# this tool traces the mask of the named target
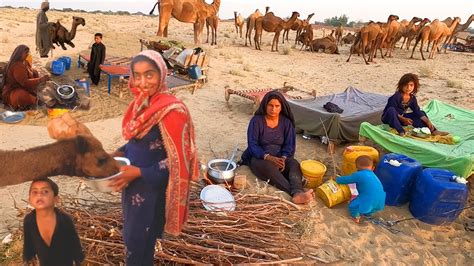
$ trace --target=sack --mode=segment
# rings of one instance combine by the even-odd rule
[[[60,117],[56,118],[49,121],[47,127],[49,136],[53,139],[60,140],[60,139],[71,138],[76,136],[80,134],[83,135],[93,135],[90,131],[85,125],[81,123],[76,121],[69,113],[66,113]]]
[[[343,113],[344,110],[342,109],[337,105],[331,102],[328,102],[322,107],[330,113],[339,113],[339,114]]]

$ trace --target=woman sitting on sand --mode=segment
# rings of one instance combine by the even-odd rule
[[[425,112],[421,111],[416,98],[417,91],[420,85],[418,76],[416,74],[408,73],[401,77],[398,83],[397,90],[388,100],[387,104],[383,111],[382,118],[382,122],[397,130],[398,134],[403,137],[406,133],[402,126],[408,126],[410,125],[416,128],[428,127],[433,135],[446,135],[449,133],[438,130],[431,122],[428,118]]]
[[[294,159],[296,139],[294,121],[293,115],[287,102],[283,95],[279,92],[275,91],[271,91],[264,96],[258,109],[249,124],[247,134],[248,147],[242,155],[242,163],[248,165],[253,173],[260,179],[264,181],[269,181],[270,184],[290,194],[294,203],[301,204],[306,204],[312,200],[312,190],[304,191],[302,181],[302,173],[298,161]]]
[[[134,95],[134,99],[130,104],[122,121],[122,135],[128,142],[113,155],[125,156],[131,161],[131,165],[121,167],[121,174],[112,181],[111,185],[117,191],[122,191],[122,200],[124,224],[123,229],[123,236],[126,249],[126,265],[153,265],[155,246],[157,237],[162,238],[164,230],[170,234],[176,235],[180,233],[187,218],[189,190],[190,181],[198,179],[198,167],[193,125],[187,107],[173,95],[169,93],[165,82],[167,70],[166,66],[160,54],[151,50],[147,50],[138,54],[131,62],[131,77],[129,83],[130,90]]]
[[[37,103],[37,99],[38,85],[43,82],[50,80],[50,76],[46,75],[40,77],[37,71],[32,68],[30,50],[26,45],[19,45],[14,51],[10,58],[9,62],[5,68],[3,84],[1,84],[0,88],[3,88],[2,97],[4,104],[8,105],[15,110],[19,109],[24,110],[29,108]]]

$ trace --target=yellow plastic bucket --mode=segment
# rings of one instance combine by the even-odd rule
[[[379,155],[378,151],[374,148],[369,146],[347,146],[343,153],[342,172],[343,175],[348,175],[353,173],[357,171],[355,163],[356,160],[359,156],[364,155],[371,157],[375,165],[377,164],[379,159]]]
[[[304,177],[308,180],[306,187],[315,189],[323,183],[323,178],[325,174],[327,169],[325,165],[322,163],[318,161],[312,160],[305,160],[300,163],[300,167]]]
[[[62,116],[63,114],[68,112],[69,110],[65,108],[49,108],[47,112],[48,112],[48,118],[50,119],[54,119],[54,118]]]
[[[348,185],[338,184],[333,180],[329,180],[323,184],[316,189],[316,194],[324,203],[328,207],[332,207],[340,203],[348,201],[351,199],[351,191]]]

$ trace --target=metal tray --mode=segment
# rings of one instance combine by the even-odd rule
[[[26,113],[22,112],[4,111],[4,112],[0,114],[0,118],[3,122],[12,124],[21,122],[25,118],[25,114]]]

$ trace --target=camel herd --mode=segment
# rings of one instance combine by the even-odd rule
[[[442,21],[436,19],[432,21],[426,18],[414,17],[410,20],[399,21],[399,17],[395,15],[390,15],[386,22],[378,22],[370,21],[353,33],[349,32],[343,37],[343,28],[340,26],[333,29],[330,35],[326,36],[323,31],[323,38],[314,38],[314,26],[309,22],[315,13],[309,14],[306,19],[300,20],[298,12],[292,12],[291,16],[286,20],[277,16],[266,7],[266,11],[264,15],[257,9],[245,19],[240,13],[234,11],[234,22],[237,36],[243,39],[243,28],[246,23],[245,46],[247,46],[247,40],[252,46],[252,31],[255,30],[254,39],[255,49],[261,50],[262,31],[274,33],[271,51],[277,51],[281,32],[283,31],[282,43],[289,40],[289,34],[291,30],[296,31],[295,44],[301,43],[301,49],[317,52],[321,50],[327,53],[339,53],[338,46],[351,43],[350,53],[347,61],[348,63],[353,53],[361,54],[366,64],[372,62],[379,50],[381,58],[393,56],[397,43],[403,38],[401,49],[409,50],[413,40],[415,41],[411,55],[413,59],[414,52],[418,44],[422,59],[426,60],[422,50],[426,44],[430,59],[434,58],[434,53],[451,41],[456,34],[467,29],[472,21],[474,15],[470,16],[466,23],[460,25],[460,17],[448,18]],[[157,35],[167,37],[169,20],[171,16],[182,22],[194,23],[194,38],[195,44],[199,44],[203,26],[206,25],[208,32],[207,42],[209,42],[209,27],[212,35],[211,45],[217,44],[217,29],[219,21],[218,14],[221,0],[214,0],[211,5],[201,0],[161,0],[154,4],[159,6],[159,26]]]

